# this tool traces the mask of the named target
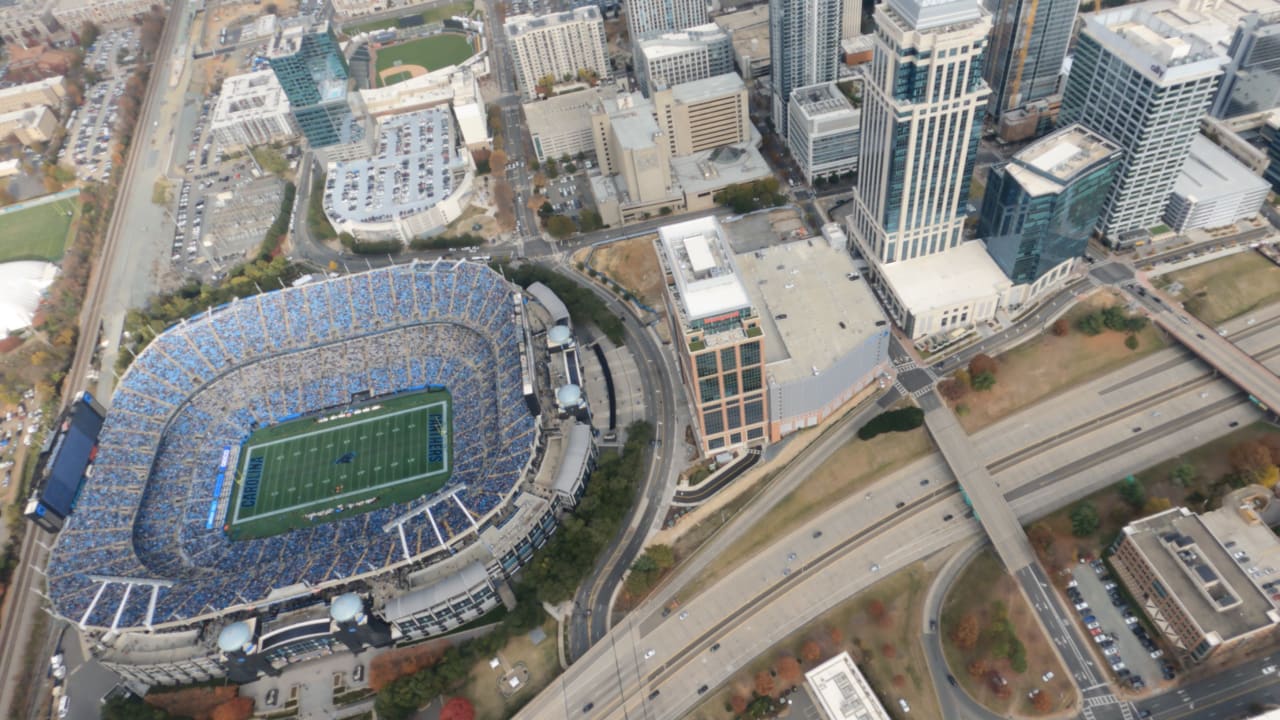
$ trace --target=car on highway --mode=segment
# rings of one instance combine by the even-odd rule
[[[594,707],[593,703],[589,702],[584,706],[582,711],[584,714],[590,712]]]
[[[1277,665],[1269,665],[1262,668],[1262,675],[1268,675],[1275,674],[1277,670]]]
[[[874,563],[870,565],[870,572],[874,572],[872,573],[878,572],[880,568],[878,564]]]
[[[653,700],[657,698],[660,694],[660,690],[656,689],[649,694],[648,699]]]
[[[653,657],[656,653],[656,649],[648,649],[644,655],[644,659],[649,659]]]
[[[703,684],[697,689],[697,694],[701,695],[707,692],[709,685]]]
[[[687,610],[685,610],[680,613],[678,617],[680,621],[686,620],[689,614]]]

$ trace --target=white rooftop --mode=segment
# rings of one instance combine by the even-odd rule
[[[1086,129],[1082,125],[1076,124],[1061,129],[1031,144],[1014,155],[1006,170],[1032,197],[1061,191],[1081,172],[1092,169],[1097,163],[1120,152],[1118,146]]]
[[[887,0],[888,7],[906,21],[911,29],[922,30],[973,21],[982,17],[978,0]]]
[[[684,103],[695,103],[740,92],[745,89],[745,84],[739,74],[731,72],[674,85],[670,88],[673,98]]]
[[[825,371],[871,336],[887,329],[887,321],[865,278],[860,276],[851,256],[843,247],[833,247],[821,236],[774,245],[752,252],[738,253],[735,259],[769,341],[766,346],[769,373],[774,382],[785,384],[812,375],[814,368]],[[725,227],[730,236],[734,236],[734,227],[732,222]]]
[[[997,294],[1010,287],[1011,282],[990,256],[981,241],[971,240],[944,252],[904,261],[882,265],[881,270],[897,296],[913,314],[920,314],[936,308],[955,306],[964,302]]]
[[[811,695],[827,720],[889,720],[889,715],[847,652],[842,653],[819,665],[805,674],[807,686]]]
[[[703,319],[752,306],[740,278],[718,219],[712,216],[666,225],[659,229],[659,239],[676,284],[679,303],[684,311],[686,322]]]
[[[1085,30],[1109,51],[1120,57],[1154,83],[1163,86],[1181,83],[1206,75],[1220,74],[1225,58],[1218,49],[1202,38],[1166,20],[1164,15],[1153,12],[1158,6],[1132,5],[1083,15]]]
[[[1231,197],[1268,187],[1267,181],[1253,173],[1245,166],[1202,134],[1197,134],[1192,141],[1188,156],[1174,184],[1173,193],[1190,200],[1206,201],[1222,197]]]

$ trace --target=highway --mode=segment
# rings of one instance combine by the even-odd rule
[[[913,498],[917,477],[946,478],[946,468],[934,455],[874,484],[871,499],[851,498],[827,511],[695,597],[682,599],[682,607],[691,613],[686,620],[660,617],[660,608],[680,587],[674,581],[626,619],[570,669],[556,686],[533,701],[521,716],[539,718],[539,712],[596,705],[588,717],[679,717],[696,703],[699,684],[717,685],[789,632],[872,581],[871,562],[884,574],[966,538],[980,538],[977,522],[939,522],[941,515],[963,513],[958,493],[921,488]],[[1074,439],[1048,446],[994,476],[1023,523],[1122,477],[1229,431],[1231,422],[1244,424],[1258,418],[1257,411],[1240,400],[1236,389],[1221,379],[1180,391],[1190,379],[1207,375],[1205,368],[1182,360],[1178,349],[1162,350],[1073,392],[1024,411],[973,436],[974,447],[994,462],[1046,436],[1069,433]],[[1272,327],[1241,342],[1254,351],[1274,349],[1280,338],[1280,331]],[[1046,482],[1044,455],[1060,468],[1075,464],[1074,473]],[[1161,425],[1135,435],[1127,428],[1153,414],[1164,418]],[[1093,707],[1095,717],[1121,717],[1126,707],[1118,705]],[[783,576],[787,550],[799,552],[798,568]],[[1139,404],[1121,417],[1107,414],[1142,399],[1153,398],[1155,405]],[[1196,413],[1197,421],[1179,426],[1177,418]],[[762,599],[750,590],[762,588],[776,594]],[[1231,395],[1238,397],[1225,408],[1215,403]],[[722,647],[711,659],[708,646],[719,641]],[[1024,483],[1038,485],[1028,493],[1016,493]],[[780,483],[796,477],[788,470],[779,474]],[[899,511],[891,506],[899,498],[909,504]],[[700,673],[683,672],[692,660]],[[656,656],[647,662],[642,654],[653,648]],[[811,537],[815,527],[825,531],[819,539]],[[1088,456],[1096,459],[1085,467],[1079,460]]]

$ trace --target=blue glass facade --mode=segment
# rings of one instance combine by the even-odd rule
[[[1083,255],[1111,187],[1120,154],[1117,148],[1110,147],[1065,177],[1048,175],[1030,162],[1021,162],[1017,156],[1008,164],[991,169],[982,205],[978,231],[994,261],[1015,284],[1033,283],[1066,260]],[[1069,128],[1050,139],[1074,130]]]
[[[299,127],[313,148],[327,147],[359,138],[364,132],[355,121],[347,100],[348,67],[334,35],[329,30],[302,35],[295,52],[269,58],[270,65],[290,102]]]

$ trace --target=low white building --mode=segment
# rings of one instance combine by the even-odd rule
[[[1201,133],[1191,143],[1190,152],[1176,181],[1164,214],[1165,223],[1179,233],[1196,228],[1215,228],[1230,225],[1240,220],[1257,215],[1270,190],[1269,184]]]
[[[884,264],[879,267],[885,281],[881,286],[887,309],[899,326],[914,340],[942,333],[962,333],[973,326],[993,319],[1012,283],[987,252],[981,241],[967,241],[950,250],[904,261]]]
[[[800,167],[808,183],[812,184],[816,178],[827,178],[856,170],[859,156],[861,115],[837,87],[834,82],[826,82],[795,89],[789,101],[788,144],[792,156]]]
[[[824,720],[891,720],[889,715],[863,675],[847,652],[842,652],[806,673],[805,689]]]
[[[443,106],[381,118],[375,134],[376,152],[371,158],[329,163],[324,194],[324,210],[336,230],[366,241],[395,240],[406,243],[415,238],[437,234],[460,216],[470,202],[473,190],[474,169],[468,152],[461,146],[451,111]]]
[[[210,129],[219,147],[231,150],[287,141],[297,136],[298,132],[292,116],[290,103],[274,72],[269,69],[245,74],[230,76],[225,79],[210,118]]]
[[[150,0],[57,0],[51,11],[52,16],[65,28],[79,30],[86,21],[101,25],[124,21],[148,12],[154,3]]]

